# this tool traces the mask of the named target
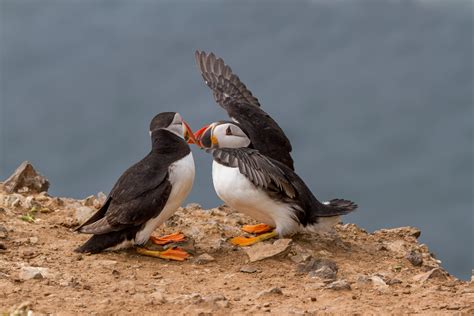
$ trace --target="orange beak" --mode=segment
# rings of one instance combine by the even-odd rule
[[[205,125],[194,134],[195,142],[195,144],[201,147],[203,147],[200,141],[201,138],[203,133],[206,131],[209,126],[210,125]]]
[[[190,144],[194,144],[196,143],[196,139],[195,138],[192,130],[187,123],[183,120],[182,123],[183,123],[185,128],[184,137],[186,141]]]

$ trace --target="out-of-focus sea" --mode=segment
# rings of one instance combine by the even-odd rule
[[[1,0],[0,5],[0,178],[4,179],[24,160],[30,160],[51,182],[50,194],[80,198],[102,191],[107,193],[124,170],[149,151],[148,122],[155,114],[162,111],[179,111],[195,130],[205,123],[226,118],[226,113],[216,105],[196,69],[193,53],[195,49],[211,50],[223,57],[259,99],[265,109],[282,127],[292,142],[296,170],[321,200],[339,197],[356,201],[361,208],[343,220],[354,222],[370,231],[381,228],[409,225],[422,228],[421,238],[454,275],[467,279],[473,267],[473,1],[398,1],[209,1],[36,1]],[[193,148],[197,167],[196,183],[188,200],[210,208],[220,203],[213,190],[211,179],[211,157]]]

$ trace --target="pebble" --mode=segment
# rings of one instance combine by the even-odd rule
[[[255,267],[250,265],[245,265],[241,267],[239,271],[245,273],[254,273],[258,271],[259,270]]]
[[[262,243],[258,243],[250,247],[245,247],[244,250],[249,258],[250,262],[254,262],[273,257],[285,253],[289,248],[292,242],[292,239],[277,239],[274,243],[270,244]]]
[[[432,279],[447,280],[448,278],[447,273],[438,268],[435,268],[427,272],[419,274],[413,277],[415,281],[423,283],[429,281],[427,280]]]
[[[389,287],[385,282],[383,279],[378,276],[373,276],[369,279],[372,281],[372,285],[377,289],[383,291],[387,290]]]
[[[35,245],[33,244],[37,244],[39,240],[38,237],[34,236],[29,238],[29,243]]]
[[[337,280],[327,285],[326,288],[334,290],[351,290],[351,287],[349,283],[345,280]]]
[[[274,295],[272,294],[278,295],[282,295],[283,293],[281,289],[277,287],[274,287],[260,292],[255,296],[258,298],[269,295]]]
[[[80,206],[82,207],[77,207],[75,211],[75,217],[78,223],[82,224],[83,223],[91,217],[96,211],[96,210],[91,208],[87,206]]]
[[[205,253],[195,258],[194,263],[201,265],[206,264],[210,262],[216,261],[215,260],[215,258],[210,255],[206,253]]]
[[[36,279],[40,279],[47,278],[48,276],[48,268],[25,266],[27,267],[22,267],[19,274],[19,278],[22,280]]]
[[[152,293],[151,292],[150,296],[152,303],[157,304],[163,304],[167,302],[168,301],[163,292],[159,291],[156,291]]]
[[[6,228],[2,225],[0,225],[0,239],[6,239],[8,236],[8,232]]]
[[[5,250],[8,248],[4,245],[6,244],[0,242],[0,250]]]
[[[421,253],[417,251],[413,250],[412,250],[408,252],[405,257],[413,266],[421,266],[423,262],[423,258]]]
[[[297,265],[296,269],[298,272],[307,273],[312,277],[318,277],[322,279],[335,280],[338,269],[337,265],[334,261],[326,259],[315,259],[313,258],[307,262]]]

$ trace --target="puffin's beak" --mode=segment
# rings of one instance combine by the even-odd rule
[[[196,143],[196,139],[195,138],[192,130],[187,123],[183,120],[182,122],[184,126],[184,137],[185,141],[186,141],[190,144],[194,144]]]
[[[197,141],[194,143],[202,148],[203,147],[201,141],[200,142],[203,133],[208,129],[209,125],[205,125],[194,134],[195,141]]]

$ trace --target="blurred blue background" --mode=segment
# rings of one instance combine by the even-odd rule
[[[51,181],[51,194],[79,198],[102,191],[107,192],[125,169],[143,157],[149,150],[148,123],[160,111],[180,111],[194,129],[214,120],[227,118],[225,112],[215,105],[195,66],[193,52],[198,48],[221,55],[259,99],[264,109],[276,119],[292,141],[297,171],[320,200],[341,197],[356,201],[361,209],[344,219],[369,229],[409,225],[422,228],[421,240],[429,245],[452,274],[467,279],[473,267],[473,29],[471,1],[265,1],[259,3],[220,1],[47,1],[0,0],[0,74],[1,110],[0,179],[4,179],[24,160],[29,160]],[[194,189],[188,200],[210,208],[220,203],[213,190],[211,180],[211,158],[199,150],[194,150],[198,170]]]

